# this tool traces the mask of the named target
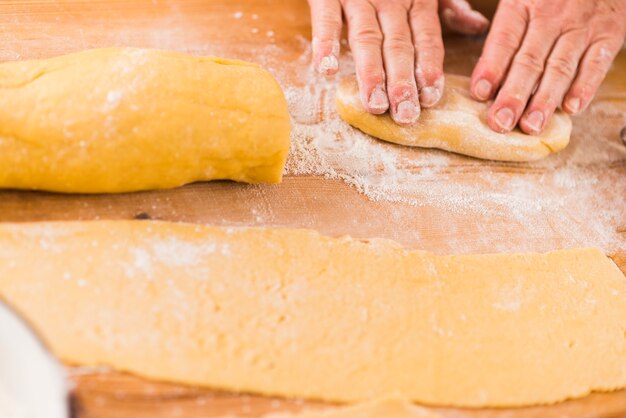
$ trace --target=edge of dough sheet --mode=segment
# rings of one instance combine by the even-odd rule
[[[361,402],[393,394],[421,404],[466,407],[513,407],[553,403],[626,387],[626,278],[613,261],[596,248],[560,250],[544,253],[441,256],[405,248],[390,239],[332,238],[308,229],[231,228],[152,221],[90,221],[0,224],[0,294],[19,309],[40,332],[58,356],[71,364],[109,367],[149,378],[232,391],[345,403]]]
[[[514,162],[526,162],[542,159],[565,148],[569,143],[572,127],[571,119],[565,112],[557,111],[543,133],[538,136],[524,134],[517,128],[509,134],[496,133],[486,124],[486,115],[490,103],[480,103],[472,99],[469,94],[469,77],[447,74],[444,93],[439,103],[433,108],[423,109],[420,118],[415,126],[405,127],[397,125],[388,113],[381,115],[372,115],[365,110],[359,97],[357,81],[354,75],[342,78],[336,96],[336,107],[341,119],[365,133],[388,142],[415,147],[434,148],[483,159]]]
[[[427,409],[414,404],[408,400],[398,396],[390,396],[384,398],[376,399],[366,402],[350,405],[343,405],[321,410],[307,410],[297,413],[270,413],[262,416],[262,418],[442,418],[440,415]]]
[[[125,48],[103,48],[78,52],[46,59],[0,63],[0,187],[70,193],[115,193],[172,188],[199,181],[228,180],[252,183],[276,183],[281,181],[290,143],[290,119],[285,96],[276,79],[267,71],[256,64],[223,58],[196,56],[155,49]]]

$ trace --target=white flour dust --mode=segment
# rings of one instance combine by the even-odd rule
[[[403,147],[376,140],[351,127],[340,119],[334,108],[336,80],[327,81],[309,69],[300,76],[304,86],[284,86],[292,117],[292,146],[286,169],[286,175],[312,175],[341,180],[351,185],[372,200],[398,202],[417,207],[431,207],[451,213],[503,218],[521,227],[530,238],[540,240],[546,229],[560,237],[560,246],[599,246],[608,251],[626,249],[626,241],[620,224],[626,217],[626,177],[606,168],[626,163],[626,149],[619,139],[619,128],[614,133],[604,125],[593,122],[601,114],[621,127],[626,125],[626,115],[613,105],[605,103],[595,104],[585,116],[576,119],[572,142],[568,149],[545,160],[533,163],[507,163],[479,160],[440,151]],[[342,75],[354,72],[350,57],[341,61]],[[533,250],[517,244],[499,246],[504,251]],[[601,180],[605,183],[612,172],[613,188],[598,187]],[[300,60],[308,60],[309,52],[306,48]]]
[[[284,39],[266,16],[236,10],[228,17],[240,30],[232,32],[228,39],[203,29],[210,27],[210,16],[192,13],[180,3],[169,2],[170,10],[150,20],[150,30],[127,25],[124,21],[116,21],[106,40],[111,45],[139,46],[175,50],[196,55],[216,55],[256,62],[274,74],[285,90],[292,117],[292,146],[286,170],[289,176],[316,176],[344,181],[374,202],[399,202],[389,210],[390,231],[405,225],[406,231],[382,234],[384,226],[372,227],[373,235],[383,235],[424,249],[460,253],[480,251],[540,251],[561,247],[599,246],[609,253],[626,249],[626,179],[623,168],[626,164],[626,148],[619,139],[619,131],[626,123],[626,107],[618,108],[608,92],[584,116],[576,118],[572,143],[566,150],[543,161],[527,164],[505,163],[478,160],[436,150],[413,149],[381,142],[361,133],[340,120],[334,108],[336,79],[327,81],[313,72],[310,63],[310,42],[303,37]],[[468,41],[447,45],[448,67],[468,73],[481,46],[480,41]],[[53,51],[65,52],[99,46],[89,32],[66,35],[64,31],[46,41],[46,55]],[[304,226],[322,230],[324,225],[302,222],[283,225],[273,212],[273,205],[251,208],[256,223],[272,218],[278,226]],[[425,213],[433,216],[433,224],[427,232],[409,221],[412,215]],[[104,108],[116,107],[124,97],[114,91],[105,93]],[[350,55],[342,55],[340,65],[342,76],[354,71]],[[466,219],[475,219],[472,234],[468,233]],[[341,232],[354,234],[360,228],[358,224]],[[265,189],[251,189],[262,198],[267,197]],[[422,237],[442,237],[438,245]],[[294,45],[301,55],[295,59],[292,53]],[[27,17],[20,17],[24,24],[30,24]],[[41,49],[32,54],[44,54]]]
[[[626,165],[626,149],[619,137],[620,128],[626,124],[626,112],[609,101],[595,103],[585,115],[575,119],[572,141],[567,149],[542,161],[531,163],[506,163],[480,160],[441,151],[404,147],[376,140],[351,127],[340,119],[335,111],[334,100],[337,79],[327,80],[315,73],[310,64],[310,42],[301,36],[293,40],[301,52],[295,60],[274,40],[252,50],[244,43],[239,46],[199,42],[191,37],[174,48],[191,54],[224,56],[257,62],[277,77],[285,92],[292,119],[292,143],[286,169],[288,176],[312,175],[344,181],[373,201],[395,202],[399,205],[388,215],[401,224],[411,213],[412,208],[436,211],[443,220],[449,213],[450,223],[436,227],[448,229],[444,251],[462,253],[481,251],[544,251],[556,248],[599,246],[609,253],[626,249],[626,225],[621,224],[626,218],[626,176],[617,169]],[[407,242],[420,241],[419,248],[437,250],[419,239],[420,231],[412,224],[406,223],[412,234],[392,237]],[[355,72],[350,55],[342,55],[340,77]],[[264,18],[235,14],[233,22],[250,21],[248,26],[255,27]],[[468,226],[464,218],[477,219],[477,234],[455,233]],[[256,218],[272,217],[262,207]],[[452,56],[454,68],[465,66]],[[166,48],[170,45],[159,41],[155,46]],[[253,36],[258,37],[270,36],[263,31]],[[597,123],[600,117],[612,123]],[[447,52],[453,55],[457,46]]]

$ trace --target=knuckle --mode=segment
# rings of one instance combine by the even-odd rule
[[[406,4],[406,2],[402,1],[377,0],[373,2],[374,7],[379,11],[398,12],[402,12],[406,13],[408,10]]]
[[[588,84],[587,82],[579,79],[572,85],[567,94],[566,97],[581,97],[583,96]]]
[[[413,49],[413,45],[411,41],[408,37],[397,34],[392,34],[384,36],[384,44],[390,49],[396,51],[400,51],[404,52],[408,51],[412,53]]]
[[[391,100],[396,101],[402,101],[413,98],[417,97],[417,88],[414,82],[408,80],[399,80],[392,84],[388,89]]]
[[[516,50],[519,46],[521,41],[518,36],[510,32],[506,31],[501,31],[494,39],[494,44],[499,47],[508,50]]]
[[[567,9],[563,7],[563,1],[534,1],[527,8],[529,19],[539,24],[544,28],[561,26],[570,19],[570,14]]]
[[[333,14],[326,13],[320,17],[318,23],[321,29],[325,29],[329,31],[335,31],[337,27],[341,25],[342,21],[340,16]]]
[[[583,43],[588,44],[590,37],[590,32],[586,26],[582,25],[573,25],[562,32],[561,37],[563,39],[567,39],[570,44],[576,44]]]
[[[517,54],[514,60],[515,64],[522,66],[526,68],[534,73],[542,73],[545,65],[544,61],[538,53],[531,49],[524,49]]]
[[[413,0],[411,9],[412,13],[420,13],[426,11],[430,11],[437,7],[437,2],[433,2],[432,0]]]
[[[443,76],[443,72],[441,68],[437,68],[433,66],[426,66],[423,64],[418,65],[416,72],[417,78],[421,86],[430,86],[435,84]]]
[[[560,77],[569,79],[573,78],[576,72],[577,67],[577,63],[570,59],[565,57],[554,57],[549,60],[548,64],[548,68],[555,73]]]
[[[581,84],[580,89],[581,96],[585,97],[593,95],[595,92],[599,83],[594,80],[590,79],[591,80],[586,80]],[[598,78],[599,81],[602,78]]]
[[[385,76],[379,71],[381,70],[370,65],[361,67],[358,71],[359,75],[358,79],[361,85],[361,86],[367,89],[372,89],[377,86],[383,84],[385,81]]]
[[[589,78],[584,78],[586,79],[578,80],[568,93],[568,97],[579,97],[584,101],[593,96],[594,95],[599,83]]]
[[[610,42],[600,42],[595,44],[596,48],[593,54],[590,54],[588,61],[591,66],[600,70],[600,71],[604,71],[608,69],[612,62],[616,54],[612,51],[615,49],[611,47]]]
[[[562,100],[564,94],[557,95],[557,92],[552,89],[544,90],[537,92],[533,98],[532,103],[532,107],[537,109],[544,110],[552,111],[558,107]]]
[[[500,77],[502,72],[502,61],[495,61],[483,55],[479,59],[476,65],[474,73],[478,78],[484,78],[489,80],[493,80]]]
[[[601,71],[607,66],[607,60],[598,54],[589,57],[587,64],[591,67],[596,71],[600,72]]]
[[[499,88],[504,77],[504,70],[496,66],[493,68],[486,66],[477,66],[472,74],[472,80],[476,81],[481,80],[486,80],[490,82],[494,87]],[[495,68],[498,72],[494,71]]]
[[[340,0],[340,2],[345,9],[363,9],[364,3],[360,0]]]
[[[506,91],[501,91],[497,98],[497,106],[493,106],[497,108],[504,106],[509,107],[513,109],[523,109],[525,106],[528,98],[522,99],[522,95],[510,90],[504,90]]]
[[[604,19],[598,23],[597,29],[599,33],[608,34],[612,34],[614,37],[614,34],[619,34],[624,32],[624,23],[615,17],[611,16],[610,18]]]
[[[382,34],[378,29],[366,27],[360,27],[354,31],[351,38],[355,44],[380,45],[382,44],[383,38]]]
[[[416,40],[416,45],[419,51],[424,49],[431,50],[443,50],[443,43],[440,36],[436,36],[432,34],[420,34]]]

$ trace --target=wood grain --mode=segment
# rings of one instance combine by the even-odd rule
[[[72,379],[77,384],[75,410],[81,418],[127,417],[138,418],[169,418],[173,416],[203,418],[234,417],[260,417],[266,414],[281,412],[298,412],[304,410],[320,410],[338,407],[325,404],[297,400],[275,399],[244,394],[237,394],[204,390],[156,382],[148,382],[128,375],[84,372],[75,374]],[[537,407],[510,409],[491,409],[473,410],[449,408],[431,408],[443,418],[598,418],[621,418],[625,416],[626,406],[626,391],[612,393],[593,394],[583,399],[569,401],[548,407]]]
[[[538,251],[557,247],[563,238],[546,219],[537,219],[536,233],[530,236],[523,225],[512,223],[507,216],[459,213],[432,206],[413,206],[385,201],[372,201],[344,182],[311,176],[286,177],[284,184],[255,186],[224,182],[194,184],[179,189],[108,196],[64,195],[38,192],[0,191],[0,222],[21,222],[42,220],[143,219],[147,218],[226,225],[248,225],[313,228],[330,235],[348,234],[363,238],[376,236],[394,239],[409,247],[444,253],[458,252],[460,248],[478,252],[498,252],[501,240],[512,246],[522,243]],[[197,54],[217,54],[280,66],[284,73],[283,83],[302,85],[299,76],[307,66],[306,45],[310,30],[306,0],[37,0],[0,1],[0,60],[42,58],[89,48],[112,46],[153,47]],[[144,417],[215,417],[224,416],[257,417],[270,412],[330,407],[316,403],[224,393],[150,381],[113,372],[92,372],[70,368],[71,379],[76,383],[74,394],[76,415],[81,418]],[[571,417],[600,418],[626,417],[626,391],[608,394],[598,394],[553,406],[504,410],[470,410],[438,409],[443,417],[466,418]],[[494,185],[515,178],[523,178],[541,187],[547,169],[535,166],[481,161],[459,157],[441,172],[433,187],[450,182],[484,183],[487,170]],[[608,210],[605,205],[625,205],[626,158],[585,164],[580,170],[603,170],[597,185],[598,211]],[[446,69],[451,72],[469,74],[480,53],[483,39],[450,36],[446,38]],[[626,110],[626,54],[622,52],[598,95],[598,101],[609,101]],[[618,145],[622,118],[618,115],[598,112],[594,120],[578,119],[577,126],[592,125],[596,134],[614,137]],[[626,272],[626,252],[618,251],[611,255],[622,271]],[[483,0],[474,3],[489,15],[495,10],[495,1]],[[626,244],[626,218],[616,219],[616,229]],[[597,213],[587,213],[585,218],[591,220]],[[563,194],[564,190],[554,189],[552,193]],[[259,57],[259,49],[268,55]]]

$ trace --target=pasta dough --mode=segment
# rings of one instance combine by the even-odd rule
[[[114,49],[91,50],[45,60],[9,62],[0,65],[0,187],[86,193],[109,193],[173,187],[196,181],[224,179],[256,183],[280,181],[289,146],[290,124],[286,101],[280,87],[270,74],[254,64],[211,57],[197,57],[156,50]]]
[[[355,403],[391,394],[422,403],[464,406],[511,406],[549,403],[626,386],[626,279],[612,261],[596,249],[565,250],[542,254],[436,256],[426,252],[406,250],[392,241],[325,237],[309,230],[235,229],[140,221],[0,225],[0,294],[27,316],[63,360],[82,365],[106,365],[147,377],[229,390]]]
[[[543,133],[538,136],[526,135],[518,129],[508,134],[499,134],[490,129],[486,122],[486,116],[489,103],[480,103],[472,100],[469,94],[469,78],[455,75],[447,75],[444,93],[440,102],[433,108],[423,110],[419,120],[415,126],[403,127],[396,124],[388,114],[377,116],[368,113],[362,105],[358,93],[357,79],[353,76],[343,79],[336,95],[336,106],[340,116],[348,123],[368,134],[386,141],[405,145],[429,148],[437,148],[484,159],[519,162],[542,159],[565,148],[569,142],[572,126],[570,117],[562,112],[557,112]]]

